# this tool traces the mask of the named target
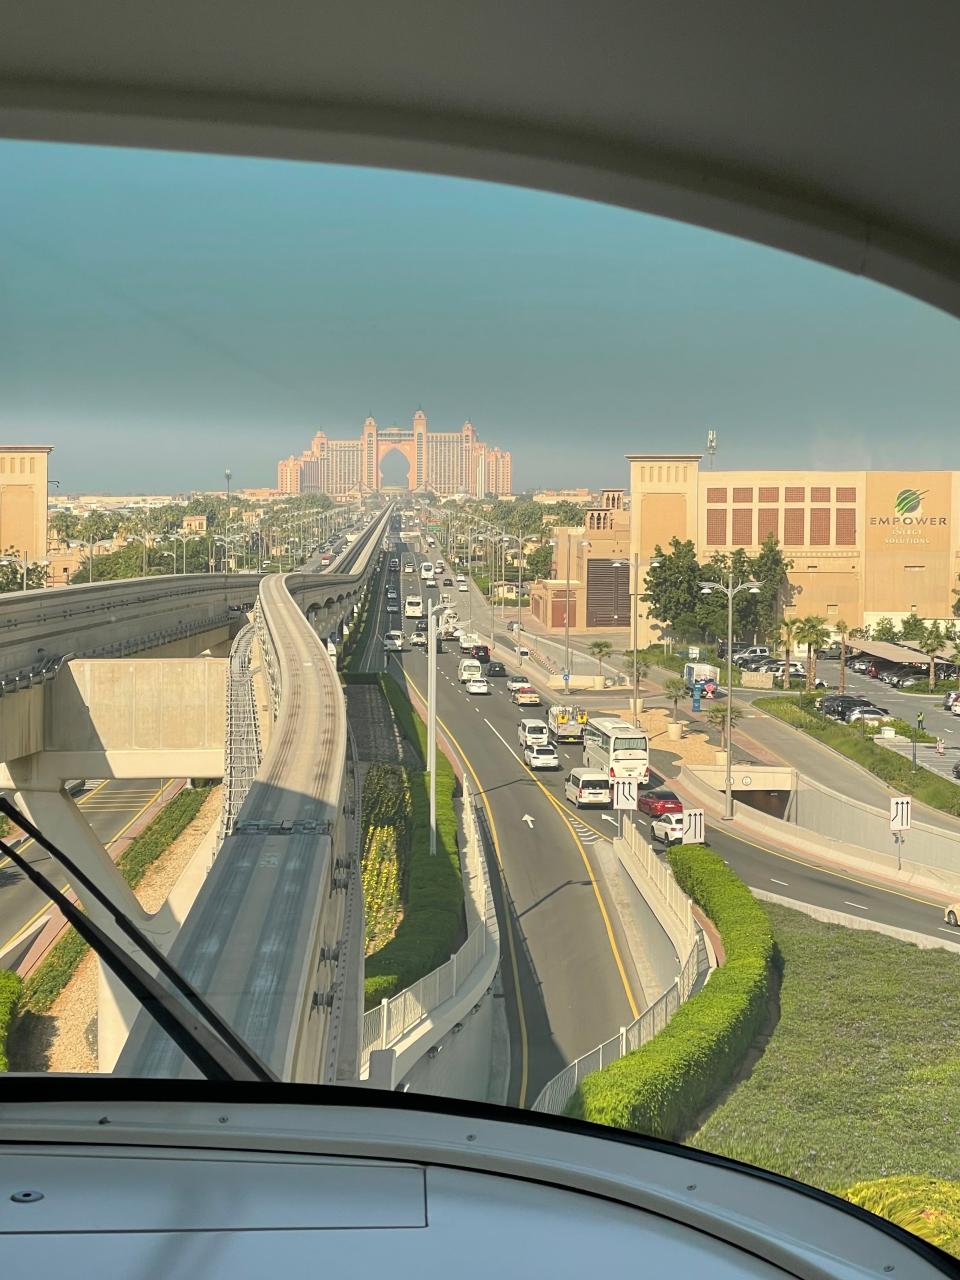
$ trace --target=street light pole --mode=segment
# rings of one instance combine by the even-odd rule
[[[437,710],[436,675],[437,670],[436,653],[436,614],[441,606],[439,602],[428,606],[428,629],[427,730],[427,769],[429,777],[429,812],[430,830],[429,851],[431,856],[435,856],[437,847],[436,818],[436,732]]]
[[[635,552],[633,558],[633,576],[632,580],[633,590],[630,594],[631,614],[632,672],[633,680],[633,699],[632,704],[633,722],[635,726],[639,726],[638,709],[638,687],[639,683],[638,668],[638,621],[637,617],[639,593],[639,552]]]
[[[565,604],[564,619],[564,671],[570,676],[570,657],[569,598],[571,578],[570,566],[572,534],[567,531],[566,568]]]

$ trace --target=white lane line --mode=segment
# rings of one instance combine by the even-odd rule
[[[946,933],[956,939],[960,939],[960,930],[954,927],[939,926],[938,931]]]
[[[520,757],[507,742],[496,728],[486,717],[484,721],[487,725],[494,733],[517,762],[523,766],[524,763]]]
[[[789,887],[789,883],[772,877],[770,877],[771,882],[785,887]]]
[[[848,905],[860,910],[865,911],[869,910],[868,906],[847,900],[844,900],[844,904]]]

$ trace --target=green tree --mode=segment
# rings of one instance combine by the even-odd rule
[[[0,555],[0,593],[19,591],[24,590],[24,569],[20,553],[14,548],[9,548]],[[46,566],[41,564],[31,564],[27,567],[26,578],[26,589],[30,590],[44,587],[46,580]]]
[[[525,556],[525,578],[530,581],[549,577],[552,569],[553,559],[553,547],[547,543]]]
[[[915,642],[921,651],[927,656],[929,665],[928,670],[929,690],[933,692],[936,682],[936,658],[945,643],[945,639],[942,629],[937,621],[933,621],[929,626],[925,628],[922,637],[915,638]]]
[[[547,509],[548,513],[554,520],[557,527],[580,528],[584,525],[585,510],[568,501],[564,500],[555,504]]]
[[[707,709],[706,716],[711,725],[720,731],[722,749],[727,750],[726,731],[728,708],[724,705],[713,705]],[[729,707],[731,730],[735,727],[742,716],[743,712],[735,703]]]
[[[754,625],[752,630],[758,637],[767,642],[776,634],[784,593],[789,581],[788,574],[794,562],[784,556],[775,535],[769,534],[759,552],[750,562],[751,575],[759,585],[759,594],[744,593]]]
[[[648,616],[663,624],[671,626],[679,638],[685,638],[680,632],[696,627],[696,612],[700,589],[701,570],[692,541],[682,541],[675,536],[670,543],[671,552],[667,553],[657,544],[644,583],[644,592],[641,598],[648,606]]]
[[[913,613],[903,619],[899,632],[899,640],[913,643],[922,641],[926,634],[927,627],[924,621]]]
[[[783,682],[783,688],[788,691],[790,687],[790,669],[791,655],[800,624],[800,619],[784,617],[779,620],[778,637],[780,642],[783,646],[785,655]]]
[[[840,664],[838,688],[838,693],[843,694],[845,690],[845,683],[847,648],[847,637],[850,632],[849,625],[842,619],[837,619],[834,624],[834,629],[840,637]]]
[[[603,673],[603,660],[612,652],[613,646],[609,641],[601,639],[592,641],[589,645],[589,653],[598,659],[598,670],[601,677]]]
[[[806,677],[806,689],[809,693],[814,687],[816,668],[816,652],[828,642],[830,633],[825,618],[815,615],[810,615],[800,620],[795,637],[797,642],[806,646],[807,654]]]
[[[649,670],[648,665],[641,650],[628,650],[624,652],[623,661],[624,668],[629,674],[634,682],[645,679]]]
[[[727,585],[732,574],[734,585],[752,578],[752,566],[749,556],[741,547],[728,556],[722,553],[716,553],[702,569],[703,581],[714,581]],[[709,635],[725,637],[727,632],[728,612],[728,599],[724,591],[715,591],[708,594],[698,593],[696,609],[697,620],[701,631]],[[752,640],[757,633],[757,628],[754,602],[758,598],[748,592],[744,591],[735,595],[733,605],[733,633],[736,638]]]
[[[664,691],[667,698],[673,702],[673,719],[676,723],[679,702],[688,695],[688,690],[685,681],[679,677],[669,677],[664,684]]]
[[[80,520],[75,513],[62,510],[58,510],[51,515],[49,522],[50,531],[56,538],[62,541],[74,540],[79,536]]]
[[[872,627],[872,638],[878,641],[895,642],[898,638],[898,630],[896,626],[889,617],[884,616],[877,620]]]

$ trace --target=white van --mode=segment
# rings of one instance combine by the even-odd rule
[[[480,663],[477,659],[471,658],[465,658],[460,661],[458,668],[458,680],[461,684],[466,683],[470,680],[482,677],[482,668]]]
[[[385,652],[390,651],[403,651],[404,632],[397,630],[392,630],[385,633],[383,640],[383,648]]]
[[[531,745],[547,745],[549,741],[548,725],[542,720],[525,718],[520,721],[518,728],[518,739],[520,746],[524,748]]]
[[[425,581],[434,577],[434,569],[432,563],[428,561],[421,562],[420,571],[421,579]]]
[[[586,806],[609,807],[611,803],[611,791],[609,777],[597,770],[582,767],[573,769],[564,781],[564,797],[578,808]]]

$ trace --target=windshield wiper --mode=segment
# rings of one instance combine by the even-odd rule
[[[218,1081],[237,1080],[277,1081],[277,1076],[178,972],[159,950],[66,853],[53,844],[6,796],[0,796],[0,810],[64,867],[73,881],[107,910],[122,933],[147,956],[180,995],[168,991],[139,962],[130,956],[36,867],[4,839],[0,839],[0,849],[60,910],[62,914],[205,1078]]]

